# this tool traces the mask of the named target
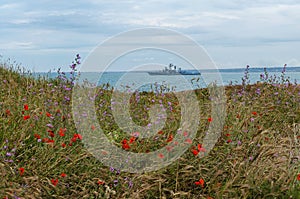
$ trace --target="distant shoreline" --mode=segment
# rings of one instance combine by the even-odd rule
[[[245,68],[224,68],[222,69],[202,69],[201,72],[222,72],[227,73],[238,72],[244,72],[245,70]],[[265,68],[267,71],[268,72],[281,72],[283,68],[284,67],[249,67],[249,72],[264,72]],[[104,73],[128,73],[126,72],[135,73],[145,73],[153,71],[157,71],[158,70],[132,71],[121,70],[119,71],[104,71]],[[286,68],[286,72],[300,72],[300,66],[287,66]],[[53,73],[58,73],[55,71],[47,71],[49,72],[44,71],[34,72],[36,71],[31,71],[31,73],[38,73],[42,74]],[[103,73],[99,71],[86,71],[88,72],[83,72],[86,73]],[[194,71],[197,69],[187,69],[184,71]],[[65,72],[68,73],[68,71]]]

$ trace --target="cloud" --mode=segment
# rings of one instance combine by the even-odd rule
[[[246,52],[254,52],[253,61],[261,55],[251,50],[258,47],[276,53],[285,49],[281,56],[285,59],[300,59],[300,58],[291,51],[295,50],[295,43],[299,43],[300,2],[296,0],[230,0],[226,1],[212,0],[195,0],[178,2],[170,0],[149,0],[139,1],[127,0],[119,1],[115,0],[109,1],[88,0],[62,1],[58,2],[49,0],[37,1],[29,0],[25,2],[4,0],[0,8],[0,45],[0,52],[6,52],[7,48],[13,54],[14,49],[18,51],[23,50],[35,57],[41,51],[58,51],[58,55],[61,51],[73,53],[72,48],[86,53],[88,49],[92,49],[105,39],[121,32],[136,28],[140,28],[152,26],[173,29],[188,35],[209,49],[217,49],[216,62],[233,63],[229,58],[228,52],[240,54],[240,66],[248,60]],[[271,59],[268,52],[261,51],[262,55],[266,55],[266,60]],[[45,65],[51,65],[51,59],[45,59]]]

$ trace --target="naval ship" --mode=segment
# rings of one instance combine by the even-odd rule
[[[151,75],[201,75],[201,73],[199,71],[195,70],[183,70],[180,68],[178,68],[178,71],[176,66],[172,64],[169,64],[169,69],[168,67],[164,67],[166,68],[160,71],[149,71],[148,74]]]

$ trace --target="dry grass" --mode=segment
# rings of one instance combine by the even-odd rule
[[[0,132],[0,196],[6,198],[142,198],[251,198],[300,198],[300,181],[296,178],[300,171],[300,134],[299,130],[300,116],[300,90],[298,85],[292,84],[283,79],[279,83],[274,80],[266,81],[260,84],[239,86],[234,85],[226,87],[227,105],[227,112],[226,121],[219,140],[207,157],[199,158],[194,156],[190,149],[169,166],[154,172],[139,174],[119,172],[105,166],[88,152],[79,138],[74,142],[70,141],[77,132],[72,117],[71,102],[64,97],[71,98],[72,90],[68,91],[64,86],[70,86],[70,81],[42,79],[38,80],[20,75],[25,72],[4,63],[0,68],[0,121],[1,125]],[[154,151],[161,147],[166,146],[166,141],[175,130],[180,120],[180,106],[173,95],[156,96],[152,93],[141,93],[140,102],[132,104],[131,111],[135,114],[133,119],[143,125],[150,119],[144,105],[150,105],[152,99],[157,101],[162,100],[166,107],[170,101],[174,106],[172,111],[167,111],[167,121],[163,130],[164,134],[158,135],[158,139],[138,139],[131,146],[130,151],[141,152]],[[114,122],[110,112],[109,104],[111,96],[111,90],[99,88],[102,93],[96,100],[96,104],[102,104],[98,114],[98,119],[105,132],[116,145],[122,146],[121,141],[125,138],[130,139]],[[209,95],[207,89],[200,89],[196,91],[200,103],[201,115],[197,138],[193,140],[193,147],[202,142],[204,134],[209,126],[210,108]],[[41,139],[46,138],[52,139],[47,130],[52,130],[55,135],[53,139],[55,143],[39,142],[33,135],[39,134]],[[201,177],[205,182],[203,187],[195,184]],[[65,136],[59,136],[60,128],[66,128]],[[25,169],[24,175],[20,175],[20,167]],[[58,183],[54,186],[52,179],[58,179]],[[26,115],[31,115],[27,121],[22,118]],[[29,110],[24,110],[25,103],[29,105]],[[52,119],[46,115],[47,112],[51,114]],[[62,173],[66,173],[66,177],[61,177]],[[47,123],[54,127],[46,127]],[[99,180],[106,184],[98,184]],[[102,116],[106,110],[106,117]],[[67,145],[64,149],[62,143]]]

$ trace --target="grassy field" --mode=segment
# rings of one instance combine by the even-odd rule
[[[226,87],[226,103],[227,109],[225,123],[219,139],[215,146],[206,157],[200,158],[196,156],[200,151],[204,135],[214,118],[210,115],[211,105],[210,97],[207,89],[199,89],[195,91],[198,99],[201,112],[197,134],[190,147],[180,158],[168,166],[157,171],[139,174],[123,172],[115,168],[105,166],[84,147],[82,135],[77,131],[72,116],[72,91],[74,76],[68,77],[59,71],[60,77],[56,79],[39,78],[39,80],[22,75],[25,71],[5,61],[0,68],[0,170],[0,197],[5,198],[216,198],[300,198],[300,86],[289,81],[284,75],[284,69],[281,77],[271,77],[266,73],[261,75],[261,82],[253,85],[248,84],[248,73],[246,68],[243,85],[231,85]],[[144,126],[149,122],[148,107],[154,104],[161,104],[167,108],[164,128],[152,138],[144,139],[129,136],[114,122],[110,101],[113,89],[108,86],[98,88],[95,104],[100,125],[109,139],[121,149],[138,153],[148,153],[166,145],[172,141],[180,121],[181,107],[175,95],[150,92],[137,93],[132,96],[130,109],[132,118],[135,123]],[[74,72],[79,62],[78,56],[70,67]]]

